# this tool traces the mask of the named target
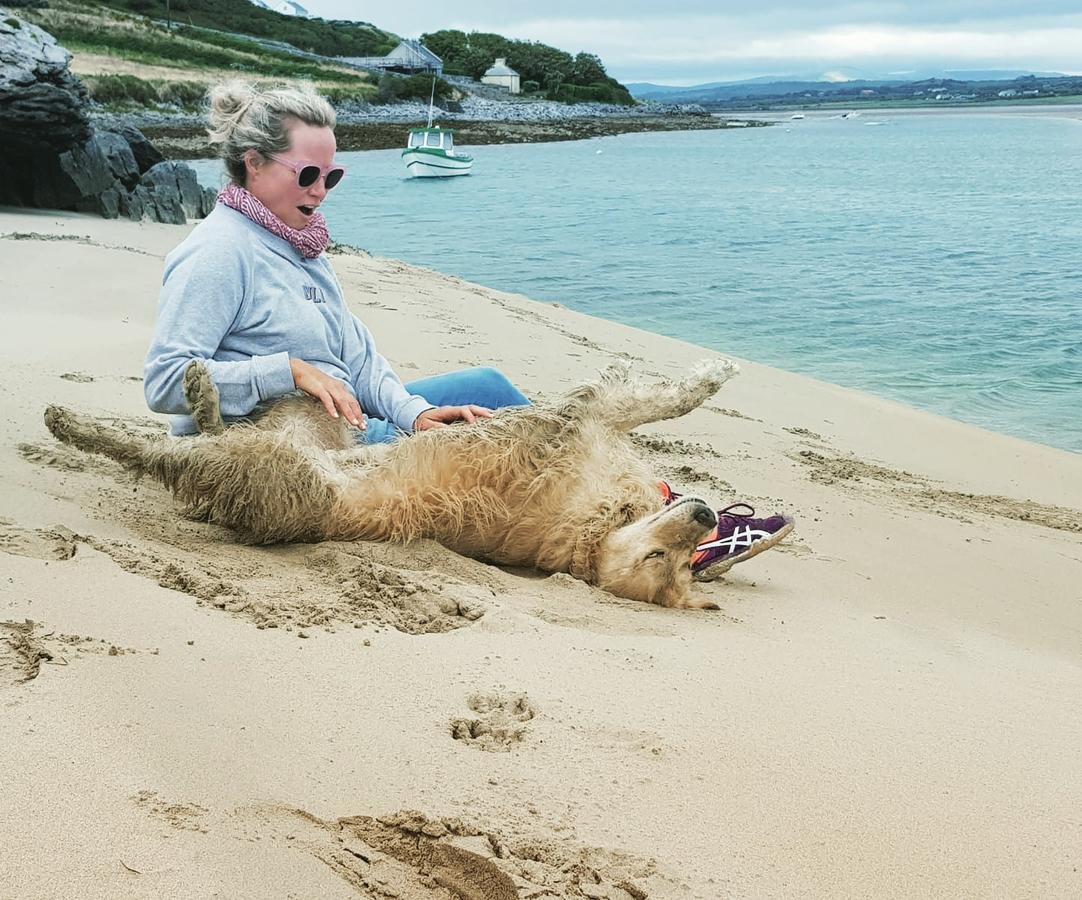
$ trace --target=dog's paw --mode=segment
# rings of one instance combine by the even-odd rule
[[[723,359],[708,359],[702,360],[695,364],[691,371],[689,380],[709,383],[719,387],[740,372],[740,366],[734,361],[722,358]]]
[[[219,405],[220,401],[217,389],[205,365],[201,360],[196,359],[187,365],[184,375],[182,389],[190,411],[199,432],[205,434],[220,434],[224,429],[224,424],[221,418]]]
[[[627,380],[631,371],[631,363],[626,360],[617,360],[606,367],[601,373],[601,379],[602,383],[621,383]]]
[[[704,610],[720,610],[720,606],[711,600],[696,598],[689,598],[683,607],[687,609]]]

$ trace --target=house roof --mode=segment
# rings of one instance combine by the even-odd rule
[[[519,73],[502,62],[502,60],[498,60],[497,63],[490,68],[485,72],[485,76],[506,76],[511,75],[518,76]]]
[[[397,56],[399,50],[404,48],[411,53],[415,54],[425,61],[436,64],[442,64],[442,59],[418,40],[408,39],[404,39],[400,43],[389,56]]]

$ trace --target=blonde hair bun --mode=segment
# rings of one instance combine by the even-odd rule
[[[249,149],[264,155],[286,152],[290,144],[289,126],[297,121],[316,127],[335,128],[336,114],[329,102],[308,85],[300,86],[289,84],[262,86],[237,79],[220,84],[208,91],[208,140],[216,147],[230,177],[236,184],[245,185],[245,155]]]

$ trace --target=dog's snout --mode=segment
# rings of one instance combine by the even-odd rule
[[[714,527],[717,523],[717,518],[715,513],[707,505],[699,503],[694,511],[694,520],[705,527]]]

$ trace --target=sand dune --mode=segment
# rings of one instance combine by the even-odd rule
[[[0,331],[4,336],[0,509],[0,897],[710,898],[756,896],[1077,897],[1082,883],[1082,457],[998,435],[754,363],[703,408],[680,420],[643,429],[636,442],[661,475],[724,504],[739,499],[797,515],[793,540],[702,587],[721,612],[670,611],[617,599],[566,577],[488,567],[427,542],[409,546],[332,543],[261,548],[242,545],[226,530],[182,519],[162,488],[51,440],[41,421],[50,402],[146,430],[164,427],[143,405],[140,377],[165,253],[183,237],[183,228],[0,210]],[[704,350],[383,258],[340,254],[334,261],[350,301],[405,379],[469,365],[496,364],[533,397],[561,390],[621,358],[648,374],[676,374]]]

